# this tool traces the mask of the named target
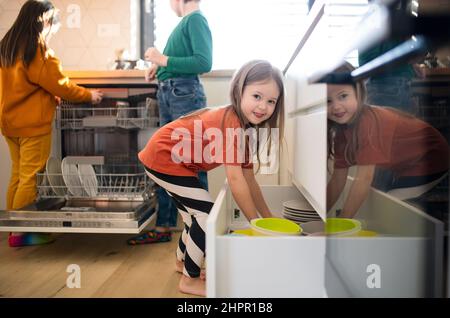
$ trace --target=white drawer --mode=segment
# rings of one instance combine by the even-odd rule
[[[444,233],[443,223],[410,205],[378,190],[371,189],[368,197],[355,217],[362,222],[363,228],[379,232],[380,236],[372,238],[327,238],[326,252],[328,264],[326,272],[326,282],[327,294],[331,297],[421,297],[443,297],[443,267]],[[335,207],[342,207],[344,198],[346,198],[351,187],[353,179],[349,178],[341,198]],[[373,278],[375,273],[379,275],[380,286],[376,287],[369,287]]]
[[[315,237],[243,237],[226,235],[230,227],[242,221],[242,217],[235,221],[234,214],[235,204],[228,185],[224,185],[218,196],[207,222],[206,247],[207,297],[256,297],[260,298],[271,297],[324,297],[325,238]],[[281,214],[282,208],[282,202],[302,197],[301,193],[294,186],[261,186],[262,192],[273,214]]]

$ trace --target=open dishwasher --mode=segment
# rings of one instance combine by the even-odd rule
[[[36,202],[17,211],[0,211],[0,231],[15,232],[86,233],[140,233],[155,217],[157,206],[154,184],[147,176],[137,157],[138,152],[158,125],[158,106],[156,100],[157,84],[141,83],[109,82],[106,78],[100,81],[94,78],[86,83],[78,83],[85,87],[101,89],[104,93],[104,99],[100,105],[75,104],[64,101],[57,107],[53,132],[53,139],[51,155],[44,170],[37,175],[37,184],[38,194]]]

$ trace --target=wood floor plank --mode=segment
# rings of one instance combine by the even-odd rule
[[[175,253],[180,233],[174,235],[172,242],[160,244],[153,244],[133,247],[134,251],[130,256],[110,278],[97,292],[93,297],[144,297],[153,298],[168,297],[172,298],[177,297],[185,297],[187,296],[178,292],[178,283],[181,275],[175,271]]]
[[[108,238],[97,235],[85,235],[63,235],[58,238],[55,243],[43,246],[22,248],[25,250],[30,249],[30,252],[14,262],[10,262],[5,266],[0,265],[0,283],[0,294],[9,297],[52,297],[65,288],[67,278],[69,274],[65,271],[70,264],[77,264],[82,268],[96,261],[100,256],[108,254],[111,250],[115,248],[115,242],[110,242],[114,236]],[[124,246],[124,238],[120,238],[120,243]],[[96,244],[91,244],[94,240]]]
[[[181,275],[175,271],[175,253],[180,233],[175,233],[172,242],[139,246],[130,246],[126,244],[127,235],[82,234],[67,234],[59,235],[54,243],[49,245],[19,248],[8,248],[6,240],[0,245],[0,297],[55,297],[60,298],[83,297],[157,297],[184,298],[188,296],[178,292],[178,283]],[[81,289],[69,289],[66,285],[66,281],[70,273],[65,272],[70,264],[76,264],[80,266],[81,272]]]

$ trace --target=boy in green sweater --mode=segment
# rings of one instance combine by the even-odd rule
[[[172,10],[182,19],[170,36],[162,54],[154,47],[148,49],[145,54],[145,58],[152,63],[152,67],[146,71],[146,80],[151,81],[156,77],[159,82],[159,89],[157,95],[159,106],[161,127],[174,120],[190,112],[206,107],[206,99],[203,87],[197,75],[209,72],[212,67],[212,36],[206,19],[200,10],[200,0],[170,0]],[[173,201],[164,190],[160,189],[158,193],[159,210],[155,229],[128,241],[131,245],[171,241],[171,235],[170,228],[177,226],[177,209]],[[188,236],[183,233],[176,253],[184,256],[185,245],[182,239]],[[206,172],[199,172],[200,181],[204,187],[208,188]],[[177,264],[177,269],[183,270],[183,264]]]

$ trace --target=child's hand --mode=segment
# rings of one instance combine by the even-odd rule
[[[156,48],[153,47],[148,49],[147,50],[145,54],[145,59],[156,65],[165,67],[167,66],[168,58],[168,57],[160,53]]]
[[[102,101],[103,97],[103,92],[102,92],[99,90],[92,90],[90,91],[92,96],[91,101],[94,105],[98,104]]]
[[[150,82],[155,79],[156,74],[158,67],[156,64],[153,64],[151,67],[145,70],[145,80],[148,82]]]

